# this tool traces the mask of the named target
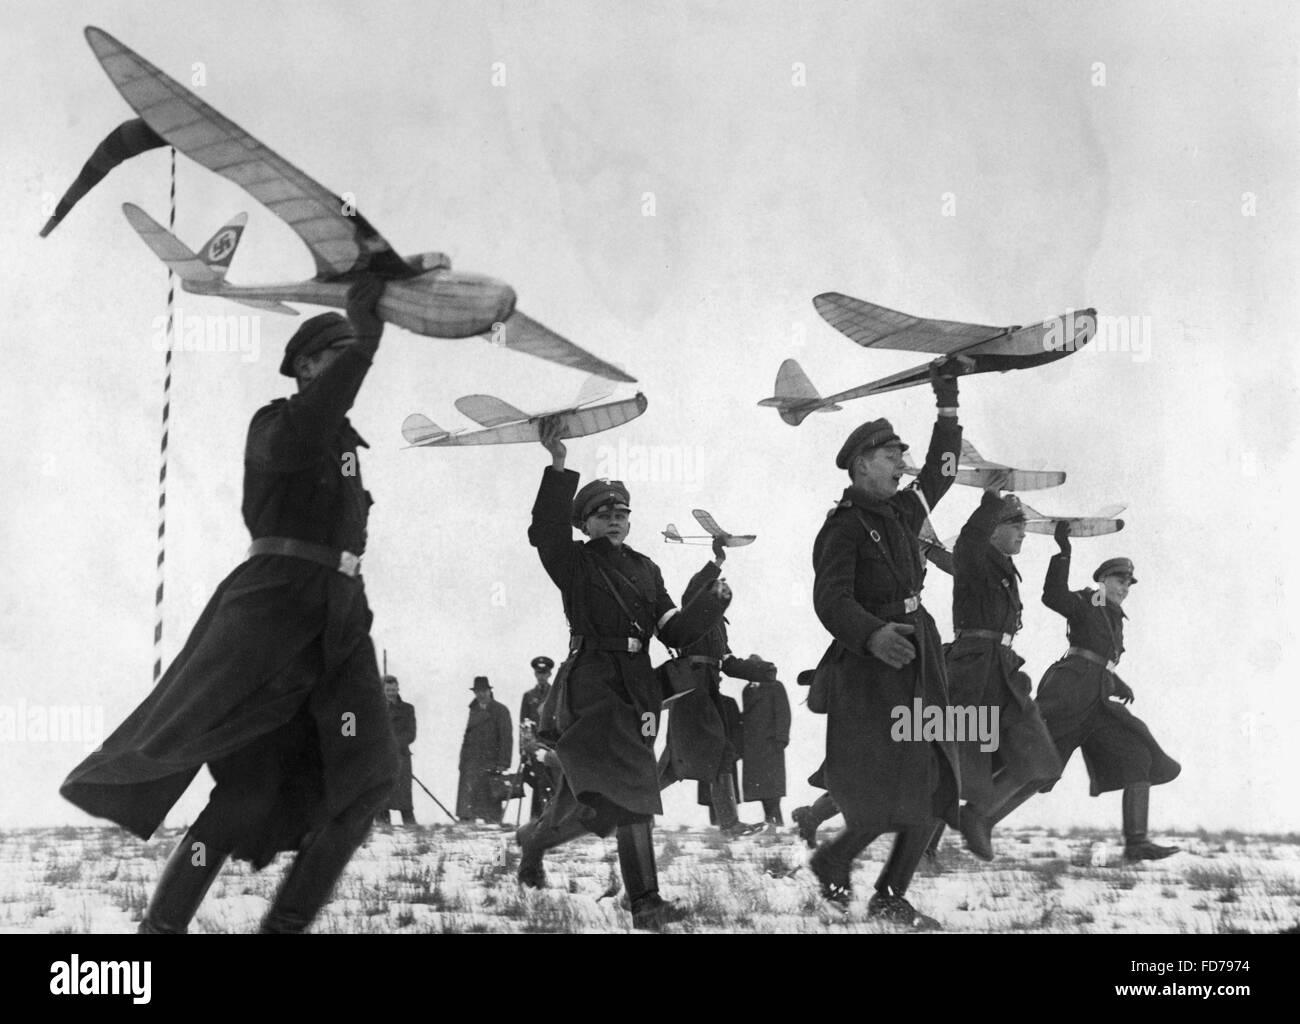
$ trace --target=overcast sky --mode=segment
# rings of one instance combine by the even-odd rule
[[[91,706],[110,731],[151,688],[162,367],[153,320],[165,313],[166,273],[120,214],[126,200],[167,221],[168,150],[155,150],[114,171],[46,241],[36,237],[48,211],[105,133],[133,114],[95,61],[81,30],[98,24],[195,92],[327,187],[346,193],[401,254],[445,250],[457,267],[509,281],[523,311],[637,376],[650,408],[627,427],[569,443],[569,465],[585,475],[620,475],[632,489],[632,545],[657,560],[675,597],[708,550],[666,546],[658,532],[700,506],[758,542],[730,555],[732,649],[776,661],[795,705],[786,810],[814,795],[803,780],[821,760],[825,721],[804,709],[794,679],[829,643],[811,608],[811,540],[846,482],[833,457],[853,426],[882,415],[922,451],[934,416],[928,388],[861,400],[792,428],[755,403],[771,394],[778,364],[793,355],[826,394],[923,362],[909,353],[864,351],[820,320],[810,298],[831,289],[919,315],[1004,326],[1089,306],[1136,327],[1128,352],[1102,342],[1042,369],[961,380],[965,434],[994,460],[1069,472],[1063,488],[1024,495],[1041,512],[1079,513],[1127,502],[1123,533],[1075,542],[1074,587],[1104,558],[1124,553],[1137,564],[1122,670],[1144,719],[1184,773],[1153,796],[1152,826],[1300,830],[1295,551],[1282,522],[1294,514],[1297,206],[1297,16],[1292,3],[934,4],[174,4],[120,3],[0,7],[6,123],[1,153],[12,204],[0,230],[0,277],[8,340],[0,403],[5,425],[0,708]],[[547,456],[539,446],[402,450],[401,419],[418,410],[446,428],[469,426],[451,404],[460,395],[486,391],[527,410],[554,407],[578,391],[581,374],[480,342],[427,340],[390,326],[351,417],[371,445],[361,470],[375,498],[365,570],[377,642],[419,716],[414,771],[450,804],[473,676],[487,674],[515,718],[535,654],[562,659],[567,634],[559,597],[525,538],[529,511]],[[241,560],[248,538],[239,515],[244,435],[253,411],[291,387],[275,370],[296,319],[180,294],[183,315],[250,315],[258,350],[176,354],[168,480],[166,651],[172,657],[213,588]],[[177,234],[195,248],[240,209],[251,217],[229,279],[257,284],[310,277],[313,264],[300,240],[237,187],[179,156]],[[82,743],[0,740],[4,826],[90,821],[56,795]],[[1019,559],[1027,610],[1018,647],[1035,682],[1065,647],[1063,620],[1038,602],[1052,539],[1030,535]],[[1090,799],[1081,757],[1054,792],[1019,811],[1014,822],[1118,827],[1119,795]],[[955,535],[980,493],[954,487],[934,513],[940,536]],[[951,629],[949,580],[932,570],[924,597],[945,637]],[[702,823],[692,785],[667,794],[666,820]],[[181,825],[201,808],[209,783],[204,773],[168,820]],[[421,794],[422,821],[441,815]]]

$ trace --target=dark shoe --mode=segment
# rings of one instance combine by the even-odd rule
[[[880,920],[920,930],[936,930],[940,928],[939,922],[919,912],[903,897],[877,891],[869,901],[867,911],[869,918]]]
[[[976,857],[985,861],[991,861],[995,858],[991,840],[991,821],[974,811],[969,805],[964,805],[960,811],[959,826],[968,850]]]
[[[749,824],[741,821],[737,821],[729,825],[719,827],[720,831],[729,838],[741,838],[765,832],[767,827],[766,823],[759,823]]]
[[[673,902],[664,900],[656,893],[636,901],[632,908],[633,929],[660,932],[665,925],[685,920],[690,916],[685,909]]]
[[[1179,847],[1163,846],[1146,840],[1135,843],[1127,843],[1124,852],[1124,861],[1135,862],[1147,860],[1157,860],[1166,858],[1181,851]]]
[[[808,866],[819,884],[820,894],[823,900],[834,909],[844,913],[848,913],[852,900],[852,887],[849,881],[840,882],[833,879],[815,855],[809,862]]]
[[[809,849],[815,849],[817,845],[816,834],[819,823],[814,819],[811,806],[801,806],[791,812],[791,818],[794,823],[797,834]]]

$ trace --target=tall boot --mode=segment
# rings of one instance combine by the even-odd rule
[[[1125,861],[1158,860],[1180,852],[1179,847],[1163,846],[1149,841],[1147,834],[1148,824],[1150,783],[1141,783],[1128,786],[1123,790],[1122,803],[1122,824],[1125,843],[1124,857]]]
[[[262,923],[260,931],[265,934],[304,932],[330,897],[336,884],[357,848],[366,837],[370,815],[366,815],[360,826],[342,817],[334,819],[312,836],[297,854],[277,893],[272,905]]]
[[[720,773],[711,784],[710,795],[712,806],[716,815],[717,827],[726,835],[732,838],[744,837],[765,830],[765,825],[760,823],[750,824],[739,820],[733,776],[729,773]]]
[[[218,851],[194,837],[194,833],[192,829],[184,835],[168,859],[138,929],[139,934],[184,934],[198,908],[229,855],[227,851]],[[197,842],[202,846],[202,858],[194,847]],[[195,865],[195,859],[201,859],[202,863]]]
[[[518,883],[531,888],[541,889],[546,887],[546,876],[543,861],[544,852],[568,842],[584,834],[587,829],[574,817],[557,825],[551,824],[548,818],[544,815],[521,826],[516,833],[516,841],[521,848],[521,856],[517,874]]]
[[[904,897],[916,868],[930,841],[935,825],[932,823],[903,829],[897,833],[887,861],[877,880],[874,894],[868,904],[868,916],[919,929],[931,929],[939,927],[937,921],[918,912]]]
[[[643,822],[635,824],[618,826],[616,831],[619,862],[635,929],[658,931],[666,924],[684,919],[687,915],[682,908],[662,899],[659,893],[651,822]]]

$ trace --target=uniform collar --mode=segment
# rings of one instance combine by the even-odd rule
[[[839,506],[851,505],[872,513],[897,519],[897,513],[891,502],[898,492],[892,498],[880,499],[872,498],[859,488],[851,485],[845,489]]]

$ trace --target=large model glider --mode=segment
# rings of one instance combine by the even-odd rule
[[[128,203],[123,209],[129,221],[158,257],[180,276],[186,291],[223,297],[259,308],[295,313],[281,303],[291,301],[343,308],[350,283],[364,272],[389,280],[376,310],[384,320],[430,338],[460,338],[489,334],[493,343],[617,381],[634,382],[635,378],[568,341],[515,309],[515,293],[509,285],[489,277],[452,271],[450,257],[436,252],[403,259],[352,204],[323,187],[129,48],[95,26],[86,28],[88,42],[109,77],[144,125],[124,124],[99,149],[42,233],[48,234],[77,199],[117,162],[159,144],[158,138],[236,184],[282,219],[307,245],[316,261],[316,277],[302,282],[257,286],[234,286],[204,270],[211,253],[200,258],[141,209]]]
[[[1022,491],[1051,488],[1061,485],[1066,479],[1065,471],[1025,470],[1009,467],[986,460],[969,441],[963,439],[954,483],[986,489],[991,488],[1006,491]],[[906,453],[903,473],[911,475],[919,474],[920,470]]]
[[[708,536],[682,536],[674,524],[670,523],[662,533],[667,543],[690,544],[703,544],[712,545],[716,539],[721,538],[724,547],[737,547],[752,544],[757,535],[736,535],[722,529],[707,511],[695,508],[691,513],[707,532]]]
[[[933,366],[952,376],[1030,368],[1060,359],[1088,343],[1096,330],[1095,309],[1078,310],[1029,326],[998,327],[920,318],[836,293],[827,293],[814,297],[814,305],[827,322],[863,347],[928,352],[935,356],[931,362],[822,398],[795,359],[784,360],[777,374],[775,394],[757,404],[777,408],[783,421],[796,426],[814,411],[836,411],[839,402],[927,383]]]
[[[1115,533],[1123,529],[1124,521],[1116,517],[1125,509],[1126,505],[1118,504],[1105,506],[1090,516],[1051,516],[1041,514],[1022,502],[1022,508],[1026,517],[1026,532],[1050,535],[1054,533],[1058,523],[1064,522],[1070,524],[1069,535],[1075,537],[1089,537]]]
[[[540,421],[551,416],[559,417],[561,426],[559,438],[580,437],[610,429],[640,416],[647,408],[647,399],[640,392],[632,398],[599,405],[591,405],[609,396],[613,390],[601,378],[592,376],[585,381],[573,403],[562,408],[534,414],[524,412],[498,398],[488,395],[469,395],[457,399],[454,404],[461,413],[487,429],[470,433],[446,431],[420,413],[408,415],[402,425],[402,434],[411,446],[445,447],[534,442],[540,440]]]

